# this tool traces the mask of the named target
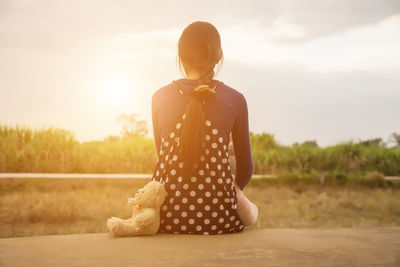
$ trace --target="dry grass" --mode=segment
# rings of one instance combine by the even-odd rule
[[[106,232],[105,223],[108,217],[115,216],[125,218],[129,217],[130,211],[126,205],[126,197],[131,196],[149,180],[100,179],[96,180],[74,179],[7,179],[0,181],[0,237],[11,237],[37,235]],[[263,183],[247,187],[245,191],[246,195],[259,206],[260,214],[256,227],[357,227],[400,226],[400,190],[391,188],[340,187],[321,187],[317,185],[271,185]]]

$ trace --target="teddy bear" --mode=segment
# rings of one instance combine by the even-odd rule
[[[151,181],[142,188],[137,191],[134,198],[128,198],[128,206],[132,207],[132,217],[128,219],[124,220],[116,217],[112,217],[107,220],[107,227],[114,237],[116,237],[146,235],[153,235],[158,232],[160,225],[160,209],[167,195],[167,193],[162,183],[155,181]]]

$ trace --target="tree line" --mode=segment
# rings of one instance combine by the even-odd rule
[[[144,121],[138,120],[135,114],[124,114],[118,118],[122,123],[123,129],[120,135],[107,137],[102,141],[78,142],[74,134],[67,130],[55,128],[39,129],[33,129],[26,127],[0,125],[0,172],[51,172],[74,173],[152,173],[157,160],[156,148],[152,138],[146,137],[147,129]],[[400,175],[400,134],[392,133],[391,140],[391,147],[380,138],[361,141],[349,141],[326,147],[319,147],[316,141],[308,141],[287,146],[279,143],[271,133],[254,133],[250,132],[250,138],[255,174],[278,174],[287,173],[310,174],[331,173],[335,174],[377,172],[383,175],[390,176]],[[233,149],[231,145],[229,150],[233,155]]]

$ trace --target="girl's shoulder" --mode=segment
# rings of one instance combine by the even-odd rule
[[[176,88],[173,82],[172,82],[168,84],[163,86],[155,91],[152,96],[153,100],[154,99],[159,96],[166,94],[172,91],[172,90],[176,90]]]
[[[238,90],[228,85],[224,82],[218,86],[218,90],[226,94],[229,94],[235,97],[241,98],[245,96]]]
[[[224,97],[227,97],[235,99],[241,101],[245,100],[245,98],[243,94],[238,90],[234,88],[222,81],[216,80],[214,79],[211,84],[211,86],[217,85],[216,92],[220,95]],[[177,89],[176,85],[173,80],[171,82],[165,85],[158,89],[154,92],[152,97],[153,99],[164,96],[169,96],[172,94],[170,93],[175,93]],[[184,79],[179,79],[178,82],[182,82],[183,87],[184,86],[189,86],[190,88],[191,83]]]

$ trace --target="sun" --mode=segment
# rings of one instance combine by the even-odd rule
[[[125,85],[122,79],[118,77],[107,77],[103,82],[102,88],[100,93],[103,99],[109,102],[119,102],[123,100],[124,95]]]
[[[123,107],[128,99],[130,98],[130,88],[131,90],[130,82],[125,78],[121,76],[114,75],[112,76],[108,76],[100,79],[98,90],[99,88],[98,94],[102,106],[115,109],[119,107]]]

